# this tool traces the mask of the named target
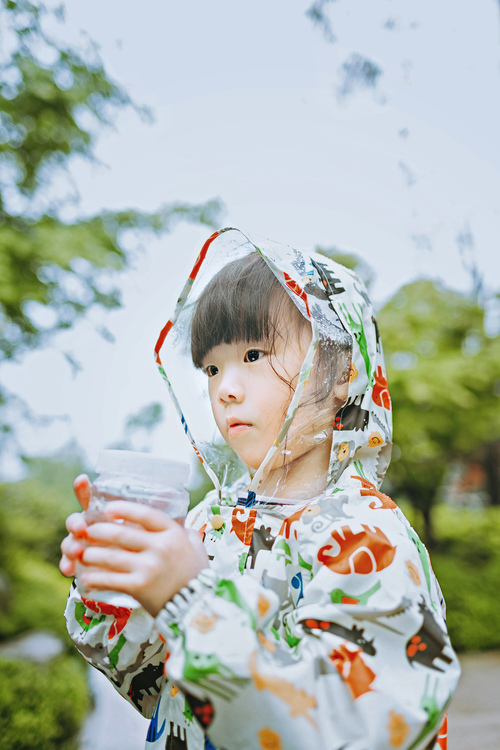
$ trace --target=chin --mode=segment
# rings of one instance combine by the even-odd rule
[[[254,473],[259,467],[264,459],[265,456],[261,456],[257,458],[247,455],[237,454],[241,461]]]
[[[253,472],[255,472],[259,467],[262,462],[263,461],[246,461],[243,459],[241,459],[249,469]]]

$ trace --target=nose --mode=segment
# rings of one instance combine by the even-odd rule
[[[224,368],[224,369],[219,380],[218,386],[217,397],[220,403],[240,403],[244,397],[244,389],[242,381],[237,368],[232,367]]]

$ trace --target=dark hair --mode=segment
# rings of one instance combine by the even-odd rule
[[[209,282],[198,299],[191,325],[191,354],[194,365],[201,370],[206,353],[221,343],[229,344],[240,341],[267,341],[272,354],[275,350],[276,336],[282,337],[284,332],[299,333],[310,324],[294,303],[287,292],[258,252],[254,252],[242,258],[228,263]],[[327,399],[336,381],[338,360],[338,354],[331,342],[321,340],[317,357],[318,388],[312,398],[316,404]],[[339,377],[346,380],[345,362]],[[284,381],[293,390],[292,382]],[[281,324],[286,321],[286,326]]]
[[[281,337],[283,328],[281,322],[285,320],[292,323],[297,332],[310,324],[298,309],[259,253],[255,252],[243,258],[233,261],[228,264],[211,279],[199,298],[191,325],[191,353],[193,362],[197,368],[201,369],[204,358],[211,349],[222,343],[229,344],[239,341],[268,341],[272,353],[277,335]]]

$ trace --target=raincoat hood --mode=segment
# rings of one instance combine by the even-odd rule
[[[392,430],[391,407],[381,343],[373,309],[365,288],[354,272],[320,254],[306,252],[271,241],[254,239],[232,227],[215,232],[205,243],[179,296],[172,316],[162,331],[155,348],[155,359],[167,386],[186,433],[224,503],[231,504],[248,489],[251,498],[258,492],[262,477],[278,451],[282,451],[308,382],[315,373],[318,347],[327,344],[347,362],[348,396],[336,413],[332,412],[333,434],[325,494],[334,493],[341,476],[343,489],[353,481],[352,475],[362,477],[379,488],[390,460]],[[198,299],[209,282],[226,264],[255,252],[259,253],[302,314],[311,324],[312,336],[284,422],[275,442],[256,471],[250,471],[221,437],[212,415],[207,390],[207,376],[195,368],[191,360],[190,339],[191,323]]]
[[[111,680],[120,693],[151,719],[146,743],[148,750],[182,747],[187,750],[269,748],[348,748],[352,750],[446,748],[446,711],[461,671],[447,634],[444,601],[423,544],[396,503],[378,489],[388,462],[391,435],[390,402],[375,318],[364,287],[352,272],[329,260],[274,243],[257,241],[232,228],[213,234],[205,244],[154,352],[188,435],[216,486],[186,516],[185,527],[204,547],[208,564],[164,605],[154,620],[143,608],[128,609],[86,599],[74,584],[66,612],[70,634],[82,654]],[[182,554],[166,540],[162,566],[154,570],[156,586],[170,576],[172,560],[179,569],[194,552],[194,545]],[[250,473],[217,432],[211,404],[222,432],[254,469]],[[225,430],[228,420],[239,418],[235,434]]]

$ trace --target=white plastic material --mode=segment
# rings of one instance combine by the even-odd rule
[[[121,450],[105,450],[100,453],[96,468],[98,474],[91,487],[91,497],[86,513],[86,519],[89,524],[110,520],[104,515],[105,503],[116,500],[125,500],[147,505],[163,512],[182,523],[187,512],[189,504],[189,495],[185,486],[189,479],[189,465],[140,452]],[[133,607],[139,606],[135,600],[121,593],[109,591],[82,591],[87,598],[112,604],[116,606]],[[82,568],[77,564],[77,577]]]
[[[149,505],[166,513],[171,517],[179,519],[185,517],[189,504],[189,496],[185,486],[189,478],[189,465],[154,456],[150,454],[131,451],[105,450],[100,453],[96,469],[98,474],[91,488],[91,502],[89,506],[88,519],[91,523],[99,520],[98,515],[103,509],[103,503],[111,500],[122,499]]]
[[[97,474],[120,474],[132,477],[141,477],[156,484],[164,484],[173,489],[178,487],[180,492],[187,484],[189,477],[189,465],[166,459],[148,453],[124,450],[105,450],[100,453],[96,468]]]

